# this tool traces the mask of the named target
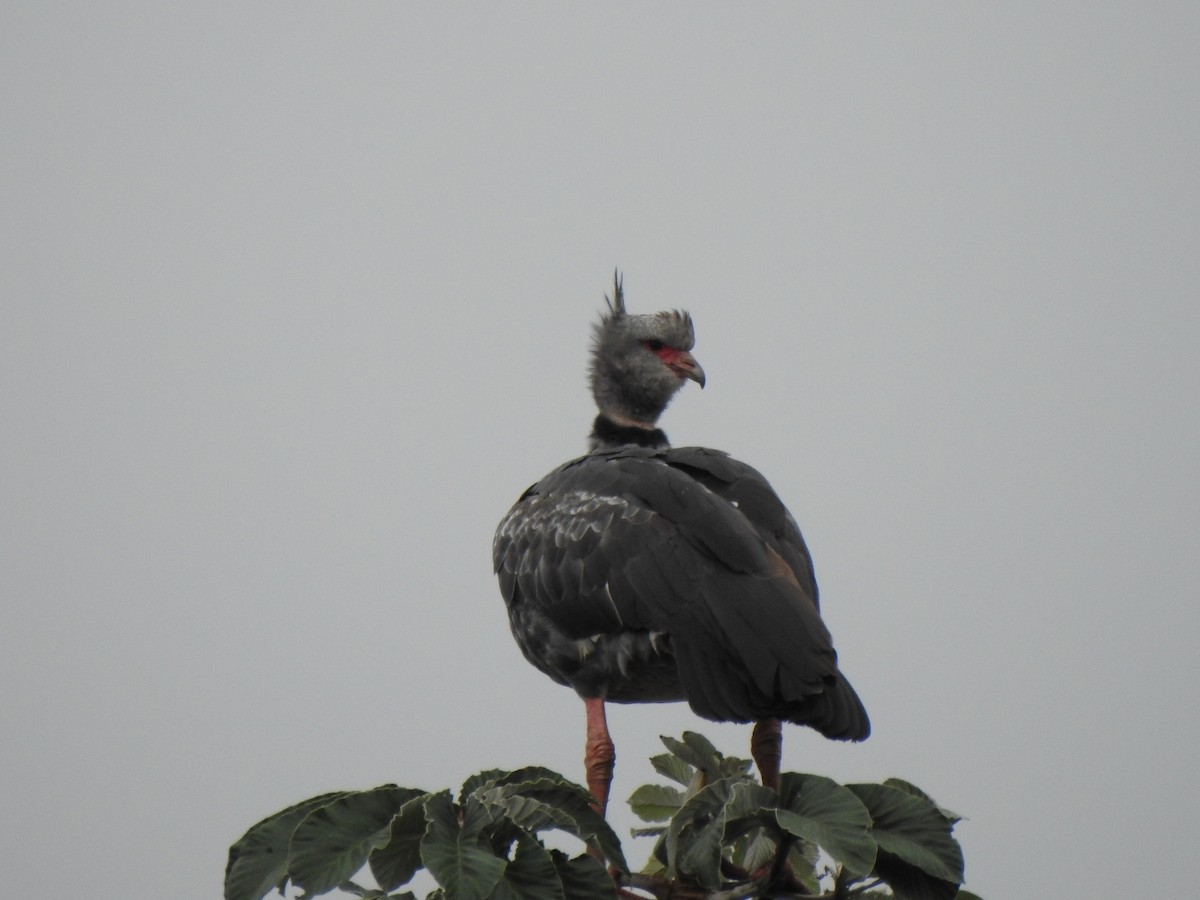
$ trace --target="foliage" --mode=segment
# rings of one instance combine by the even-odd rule
[[[723,756],[701,734],[685,733],[680,740],[663,737],[668,752],[651,758],[654,769],[672,784],[648,784],[636,789],[629,801],[634,812],[649,825],[633,833],[657,839],[647,866],[631,873],[616,835],[597,811],[587,790],[542,767],[483,772],[468,779],[454,798],[448,790],[432,792],[386,785],[370,790],[321,794],[254,824],[230,850],[225,879],[225,900],[260,900],[274,888],[283,893],[290,882],[308,899],[335,889],[370,900],[417,900],[411,890],[396,894],[424,867],[439,886],[426,900],[610,900],[615,897],[708,898],[712,900],[805,897],[917,900],[979,900],[959,887],[964,877],[961,850],[951,831],[958,818],[937,806],[925,793],[905,781],[842,785],[818,775],[784,773],[778,793],[752,779],[749,761]],[[582,842],[585,852],[573,857],[543,844],[542,833],[558,830]],[[349,879],[366,866],[379,888],[364,888]]]

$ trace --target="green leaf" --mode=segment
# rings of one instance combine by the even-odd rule
[[[852,784],[846,786],[855,793],[867,808],[873,821],[872,835],[881,849],[936,879],[941,879],[956,886],[963,881],[963,860],[960,846],[951,833],[951,823],[930,800],[893,786],[874,784]],[[887,878],[887,874],[876,865],[880,875]],[[894,889],[898,886],[888,878]]]
[[[427,794],[421,794],[405,803],[391,821],[387,843],[373,851],[368,858],[372,874],[377,882],[386,892],[408,882],[422,865],[420,853],[420,843],[426,829],[424,810],[424,800]]]
[[[760,823],[777,798],[775,793],[752,782],[738,778],[726,778],[711,783],[686,802],[669,824],[665,840],[665,847],[668,869],[673,875],[686,874],[703,887],[714,890],[720,886],[720,865],[724,842]]]
[[[710,761],[715,767],[715,777],[731,778],[748,774],[753,764],[751,760],[724,755],[704,736],[695,732],[684,732],[682,736],[684,744],[700,757]]]
[[[689,876],[703,887],[712,890],[717,889],[721,884],[720,865],[722,854],[722,837],[724,829],[724,820],[718,817],[707,823],[683,832],[684,839],[678,842],[675,863],[675,872]]]
[[[425,793],[419,790],[386,785],[372,790],[348,793],[309,813],[296,828],[292,836],[289,854],[289,875],[294,883],[305,891],[304,897],[309,897],[329,891],[348,879],[363,866],[372,850],[389,842],[391,820],[406,802]]]
[[[536,796],[525,796],[519,793],[507,793],[503,787],[493,787],[476,798],[487,809],[508,819],[522,831],[535,833],[549,829],[562,829],[574,835],[579,830],[579,824],[570,813],[556,805],[552,795],[548,801]]]
[[[983,900],[977,895],[968,891],[960,889],[955,897],[955,900]]]
[[[568,784],[572,783],[560,774],[542,766],[530,766],[515,770],[503,770],[499,769],[485,770],[472,776],[465,781],[460,790],[458,804],[465,804],[469,796],[498,785],[544,778]]]
[[[483,900],[489,896],[503,874],[507,861],[496,856],[487,846],[483,830],[493,820],[473,798],[462,809],[463,820],[460,827],[457,808],[452,804],[448,790],[425,797],[424,806],[427,828],[420,845],[422,861],[447,895],[455,900]]]
[[[506,818],[521,829],[534,832],[552,828],[566,831],[602,853],[607,860],[622,871],[629,871],[618,838],[606,821],[592,807],[592,797],[586,789],[550,772],[551,777],[538,777],[533,780],[499,784],[476,795],[487,808],[502,811]]]
[[[725,756],[703,735],[697,732],[685,731],[681,736],[683,743],[700,757],[714,761],[718,766]]]
[[[883,785],[897,788],[927,801],[937,809],[952,825],[962,820],[962,817],[940,806],[925,792],[911,783],[898,778],[891,778],[884,780]]]
[[[508,864],[499,883],[490,895],[489,900],[570,900],[565,897],[560,876],[549,851],[544,848],[538,840],[528,833],[522,832],[517,837],[517,845],[514,857]]]
[[[494,769],[482,771],[468,778],[461,787],[457,801],[459,805],[465,804],[468,797],[483,787],[492,785],[498,780],[510,774],[509,770]]]
[[[668,871],[672,879],[682,873],[691,876],[704,888],[715,889],[720,883],[719,868],[721,853],[721,838],[724,832],[725,819],[721,812],[729,799],[731,784],[727,781],[716,781],[706,786],[689,799],[669,823],[664,846]]]
[[[684,763],[705,772],[710,781],[721,778],[721,765],[724,757],[705,737],[693,732],[683,732],[682,741],[666,736],[660,736],[660,739],[671,753]]]
[[[805,886],[811,895],[817,895],[821,893],[820,886],[820,874],[817,867],[820,856],[820,851],[816,843],[799,839],[791,847],[788,856],[788,861],[796,878]]]
[[[777,808],[778,796],[776,792],[762,786],[755,781],[734,777],[726,780],[730,785],[730,798],[725,810],[727,818],[726,839],[745,832],[755,826],[769,823],[771,813]]]
[[[732,863],[749,872],[755,872],[774,859],[779,849],[779,836],[777,832],[761,827],[755,827],[734,842]]]
[[[874,874],[883,879],[891,889],[896,900],[954,900],[959,893],[957,883],[935,877],[895,855],[881,849],[878,855]]]
[[[686,787],[690,784],[694,773],[694,769],[676,756],[669,754],[660,754],[650,758],[651,764],[658,773],[671,780]]]
[[[663,841],[659,840],[640,872],[642,874],[667,877],[667,870],[665,862],[665,851],[661,850]]]
[[[330,792],[305,800],[270,816],[255,824],[230,848],[223,887],[225,900],[258,900],[275,888],[282,888],[287,876],[288,848],[294,829],[309,813],[345,795],[348,792]]]
[[[636,789],[628,801],[632,811],[644,821],[650,822],[665,821],[678,811],[684,802],[684,793],[678,789],[663,785],[646,784]]]
[[[524,782],[541,781],[547,781],[577,787],[582,791],[587,790],[566,778],[561,774],[542,766],[528,766],[507,772],[495,780],[495,785],[506,785]]]
[[[503,793],[508,796],[518,792],[512,785],[537,783],[543,787],[550,785],[559,786],[566,791],[574,792],[578,796],[577,804],[590,810],[593,799],[591,794],[585,788],[570,781],[560,774],[542,766],[530,766],[505,773],[488,784],[478,788],[474,793],[479,797],[495,788],[504,788]],[[517,832],[523,825],[509,821],[492,829],[493,847],[498,848],[502,844],[507,855],[507,848],[516,840]]]
[[[776,812],[776,821],[788,833],[817,844],[854,874],[862,876],[871,872],[875,862],[877,846],[870,832],[871,818],[866,807],[851,790],[823,776],[789,773],[781,775],[781,809]]]
[[[612,900],[616,895],[616,887],[604,864],[590,855],[582,855],[568,859],[566,854],[556,851],[551,851],[552,857],[559,874],[564,893],[568,900]]]

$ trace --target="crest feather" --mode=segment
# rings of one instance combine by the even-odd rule
[[[610,312],[609,319],[618,319],[626,315],[622,285],[622,276],[618,269],[614,269],[614,296],[611,300],[606,293],[605,300]]]

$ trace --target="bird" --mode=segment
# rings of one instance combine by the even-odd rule
[[[697,715],[708,720],[754,724],[750,749],[764,785],[779,790],[783,721],[808,726],[830,739],[862,741],[871,733],[868,715],[855,690],[840,672],[830,633],[822,622],[812,559],[796,522],[762,474],[724,452],[700,447],[673,447],[657,422],[674,395],[689,381],[705,387],[707,375],[694,355],[695,335],[691,314],[681,310],[635,315],[626,311],[622,275],[615,271],[612,296],[594,329],[589,384],[597,407],[586,454],[562,464],[523,492],[496,528],[492,558],[514,639],[527,660],[556,682],[574,689],[586,707],[585,774],[598,811],[605,814],[615,766],[615,747],[608,729],[606,704],[686,701]]]

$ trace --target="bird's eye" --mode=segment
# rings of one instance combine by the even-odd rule
[[[663,349],[664,345],[662,341],[658,340],[646,340],[646,346],[652,351],[657,353]]]

